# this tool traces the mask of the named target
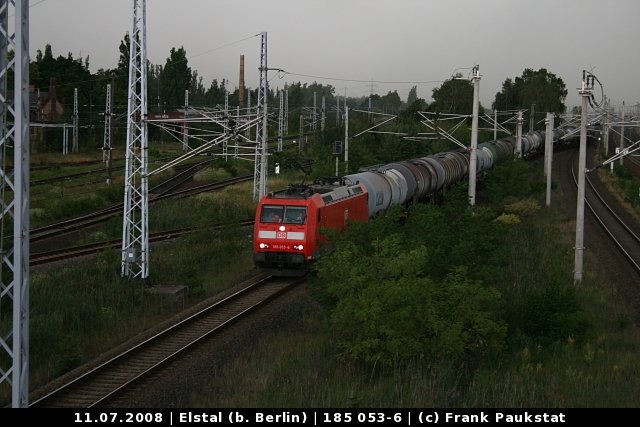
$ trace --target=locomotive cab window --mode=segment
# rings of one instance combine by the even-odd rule
[[[305,224],[306,220],[307,211],[307,207],[303,206],[287,206],[285,212],[284,223],[291,224]]]
[[[284,216],[284,206],[276,205],[263,205],[261,212],[260,221],[263,223],[281,223]]]

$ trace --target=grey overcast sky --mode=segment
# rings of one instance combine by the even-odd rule
[[[164,64],[172,47],[185,47],[191,70],[197,70],[207,88],[213,79],[227,79],[232,87],[238,87],[239,55],[245,54],[245,79],[248,86],[257,87],[261,37],[252,37],[263,31],[268,33],[268,66],[292,72],[281,79],[274,71],[269,74],[271,87],[282,87],[285,82],[317,82],[334,86],[338,95],[361,96],[373,91],[381,95],[396,89],[403,100],[413,85],[418,85],[418,96],[431,101],[432,87],[437,87],[457,69],[466,76],[473,65],[478,63],[482,77],[480,88],[482,105],[489,107],[505,79],[520,76],[525,68],[539,69],[543,67],[563,79],[568,90],[567,107],[579,104],[578,88],[584,68],[591,70],[602,83],[613,104],[635,104],[640,102],[640,0],[632,0],[248,0],[147,0],[147,33],[148,59],[154,64]],[[74,58],[89,56],[91,71],[116,67],[119,55],[118,45],[131,27],[132,0],[30,0],[30,49],[32,57],[50,43],[54,56],[72,54]]]

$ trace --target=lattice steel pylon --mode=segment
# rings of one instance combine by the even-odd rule
[[[279,90],[279,105],[278,128],[277,152],[283,152],[283,143],[284,121],[284,90]]]
[[[122,277],[147,279],[149,267],[148,220],[148,162],[147,105],[147,63],[146,40],[146,0],[132,0],[132,30],[130,36],[130,51],[129,72],[126,155],[123,224],[122,253]]]
[[[108,163],[111,155],[111,111],[112,113],[111,104],[111,84],[107,84],[106,89],[105,114],[104,112],[105,121],[104,125],[103,152],[103,162]]]
[[[189,133],[188,135],[189,129],[187,123],[185,123],[183,127],[183,140],[182,145],[183,151],[188,151],[189,149]],[[185,122],[188,117],[189,107],[189,89],[185,90],[185,96],[184,107],[185,111],[184,114]]]
[[[0,392],[4,395],[4,386],[11,386],[12,407],[28,407],[29,347],[29,95],[28,91],[29,75],[29,29],[28,0],[0,0],[0,130],[1,182],[2,201],[0,249]],[[14,79],[13,95],[8,96],[7,79],[9,71],[13,71]],[[8,163],[6,155],[13,152],[13,160]],[[11,240],[6,241],[5,229],[12,235]],[[7,55],[11,50],[15,55],[10,61]],[[9,27],[9,15],[15,20]],[[11,314],[3,311],[12,306]]]
[[[258,91],[257,110],[257,116],[262,118],[256,126],[256,145],[254,171],[254,184],[253,197],[255,201],[268,193],[267,169],[268,161],[268,144],[267,121],[268,117],[267,108],[268,84],[267,75],[267,33],[262,31],[261,39],[260,84]]]

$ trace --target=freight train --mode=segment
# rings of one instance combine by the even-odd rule
[[[257,206],[254,225],[253,244],[255,266],[263,272],[281,276],[302,275],[308,272],[311,264],[318,258],[320,249],[325,240],[322,229],[343,230],[352,221],[364,221],[386,210],[393,204],[406,204],[416,201],[428,200],[455,184],[468,178],[470,158],[469,151],[455,150],[387,164],[341,177],[320,178],[310,185],[293,185],[262,197]],[[516,137],[509,137],[479,144],[477,150],[477,175],[483,174],[496,164],[514,156]],[[521,137],[521,155],[526,158],[537,155],[544,150],[545,132],[533,131]],[[558,129],[554,131],[554,150],[572,143],[577,139],[573,129],[564,130]]]

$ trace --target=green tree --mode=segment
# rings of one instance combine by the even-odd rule
[[[191,70],[188,66],[188,62],[185,49],[181,47],[178,49],[172,48],[164,66],[159,74],[160,96],[162,104],[168,109],[173,109],[184,105],[185,90],[189,90],[192,77]]]
[[[407,97],[407,103],[406,101],[407,106],[409,106],[413,105],[416,100],[418,99],[417,92],[417,86],[414,85],[410,90]]]
[[[394,114],[399,112],[399,111],[402,106],[402,102],[400,97],[396,91],[392,91],[394,92],[389,91],[386,95],[382,96],[381,99],[383,105],[383,109],[385,112]]]
[[[544,68],[535,71],[527,67],[523,72],[522,77],[516,77],[514,81],[508,77],[503,84],[501,92],[496,93],[495,99],[492,105],[494,109],[500,110],[529,109],[535,103],[535,111],[543,113],[549,112],[558,113],[564,113],[566,109],[564,102],[568,92],[562,79],[558,77]]]
[[[90,103],[92,91],[95,84],[94,80],[88,68],[89,64],[88,58],[84,61],[80,58],[74,59],[71,53],[67,53],[67,57],[60,55],[54,59],[51,45],[47,44],[45,48],[44,54],[38,49],[35,61],[30,64],[31,69],[30,76],[31,83],[43,90],[48,90],[51,82],[55,82],[57,98],[64,104],[66,114],[69,118],[72,113],[73,105],[74,89],[78,88],[79,100],[79,104],[81,105]]]
[[[459,73],[452,78],[443,82],[441,86],[433,89],[432,97],[434,102],[430,104],[430,111],[451,114],[459,114],[468,115],[472,113],[473,109],[473,85],[471,81],[463,78]]]
[[[224,105],[224,94],[227,80],[223,79],[220,85],[217,80],[218,79],[214,79],[205,94],[205,101],[207,105]],[[252,93],[252,104],[255,105],[256,99],[255,95]]]
[[[203,105],[205,101],[206,90],[203,83],[203,77],[199,76],[197,70],[193,70],[192,73],[190,85],[189,101],[190,105]]]

